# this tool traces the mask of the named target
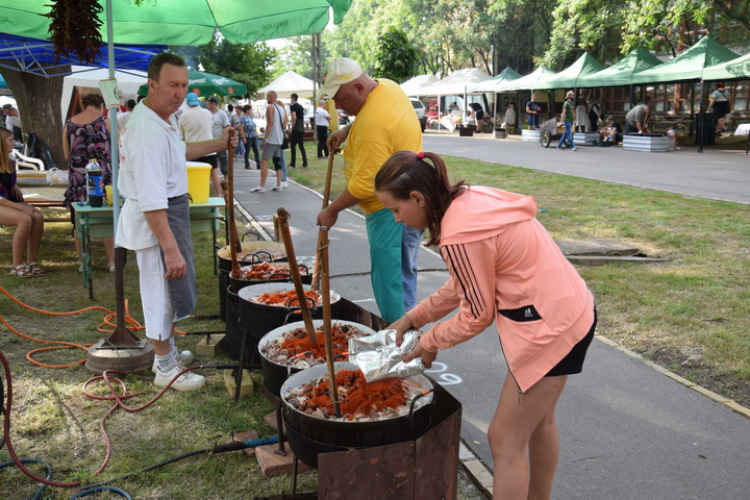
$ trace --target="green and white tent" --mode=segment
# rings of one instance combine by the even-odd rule
[[[702,79],[710,81],[720,81],[744,79],[750,79],[750,53],[731,61],[708,67],[704,69]]]
[[[521,90],[535,90],[540,88],[539,86],[541,82],[548,79],[556,74],[553,70],[543,65],[541,65],[531,73],[515,80],[509,81],[499,87],[495,92],[511,92]]]
[[[534,90],[570,89],[581,87],[578,81],[584,77],[591,74],[596,73],[604,69],[604,66],[588,53],[583,53],[572,65],[553,76],[539,82]]]
[[[634,74],[631,83],[636,84],[643,84],[690,81],[697,81],[704,78],[703,70],[709,67],[736,59],[738,55],[715,41],[711,36],[707,35],[691,47],[672,60],[651,69]]]
[[[630,85],[634,75],[662,64],[660,60],[643,48],[638,47],[626,56],[616,63],[598,72],[584,76],[578,79],[577,84],[578,88],[608,87],[615,86],[625,86]]]
[[[491,93],[498,92],[498,89],[508,82],[516,80],[521,78],[521,75],[508,67],[503,70],[502,72],[488,80],[480,83],[473,88],[469,89],[469,92],[476,93],[476,92],[487,93]]]

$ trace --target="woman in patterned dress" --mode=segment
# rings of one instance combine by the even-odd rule
[[[69,207],[74,203],[86,201],[87,188],[86,179],[86,166],[91,159],[96,159],[101,167],[103,184],[107,185],[112,183],[110,144],[110,121],[103,116],[105,106],[102,96],[97,94],[88,94],[82,98],[83,111],[71,117],[64,128],[62,141],[64,155],[69,168],[69,184],[65,194],[65,205]],[[107,259],[107,272],[114,272],[114,238],[102,238]],[[79,272],[82,272],[80,239],[74,234],[79,261]]]

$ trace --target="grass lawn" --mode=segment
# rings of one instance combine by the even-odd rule
[[[599,315],[598,333],[627,347],[697,383],[750,408],[750,296],[750,207],[741,204],[704,200],[651,190],[452,157],[444,157],[452,179],[533,195],[543,211],[537,217],[557,240],[609,239],[636,247],[645,255],[671,259],[661,264],[610,264],[599,266],[578,266],[579,271],[595,294]],[[322,193],[327,163],[314,158],[307,170],[290,170],[294,180]],[[341,159],[337,158],[332,184],[333,197],[345,186]]]

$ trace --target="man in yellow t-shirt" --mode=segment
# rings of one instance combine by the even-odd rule
[[[421,233],[395,221],[393,215],[383,206],[375,195],[374,178],[385,161],[396,152],[406,150],[417,152],[422,151],[422,137],[420,124],[408,97],[395,82],[385,79],[375,80],[366,75],[358,63],[348,58],[337,58],[330,63],[321,92],[333,98],[337,108],[357,117],[353,122],[328,136],[328,146],[331,152],[346,141],[343,151],[345,163],[344,172],[347,185],[341,194],[317,217],[317,225],[329,227],[335,225],[339,212],[358,204],[365,214],[371,261],[371,281],[381,317],[390,322],[395,321],[416,304],[417,258],[421,242]]]

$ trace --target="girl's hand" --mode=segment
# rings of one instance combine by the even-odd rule
[[[403,336],[404,332],[413,326],[411,320],[405,315],[398,320],[387,327],[389,329],[393,329],[397,331],[396,340],[396,345],[401,346],[403,340]]]
[[[424,349],[420,342],[412,351],[403,357],[403,362],[406,363],[418,357],[422,359],[425,368],[431,368],[432,364],[435,360],[437,356],[437,352],[431,352]]]

